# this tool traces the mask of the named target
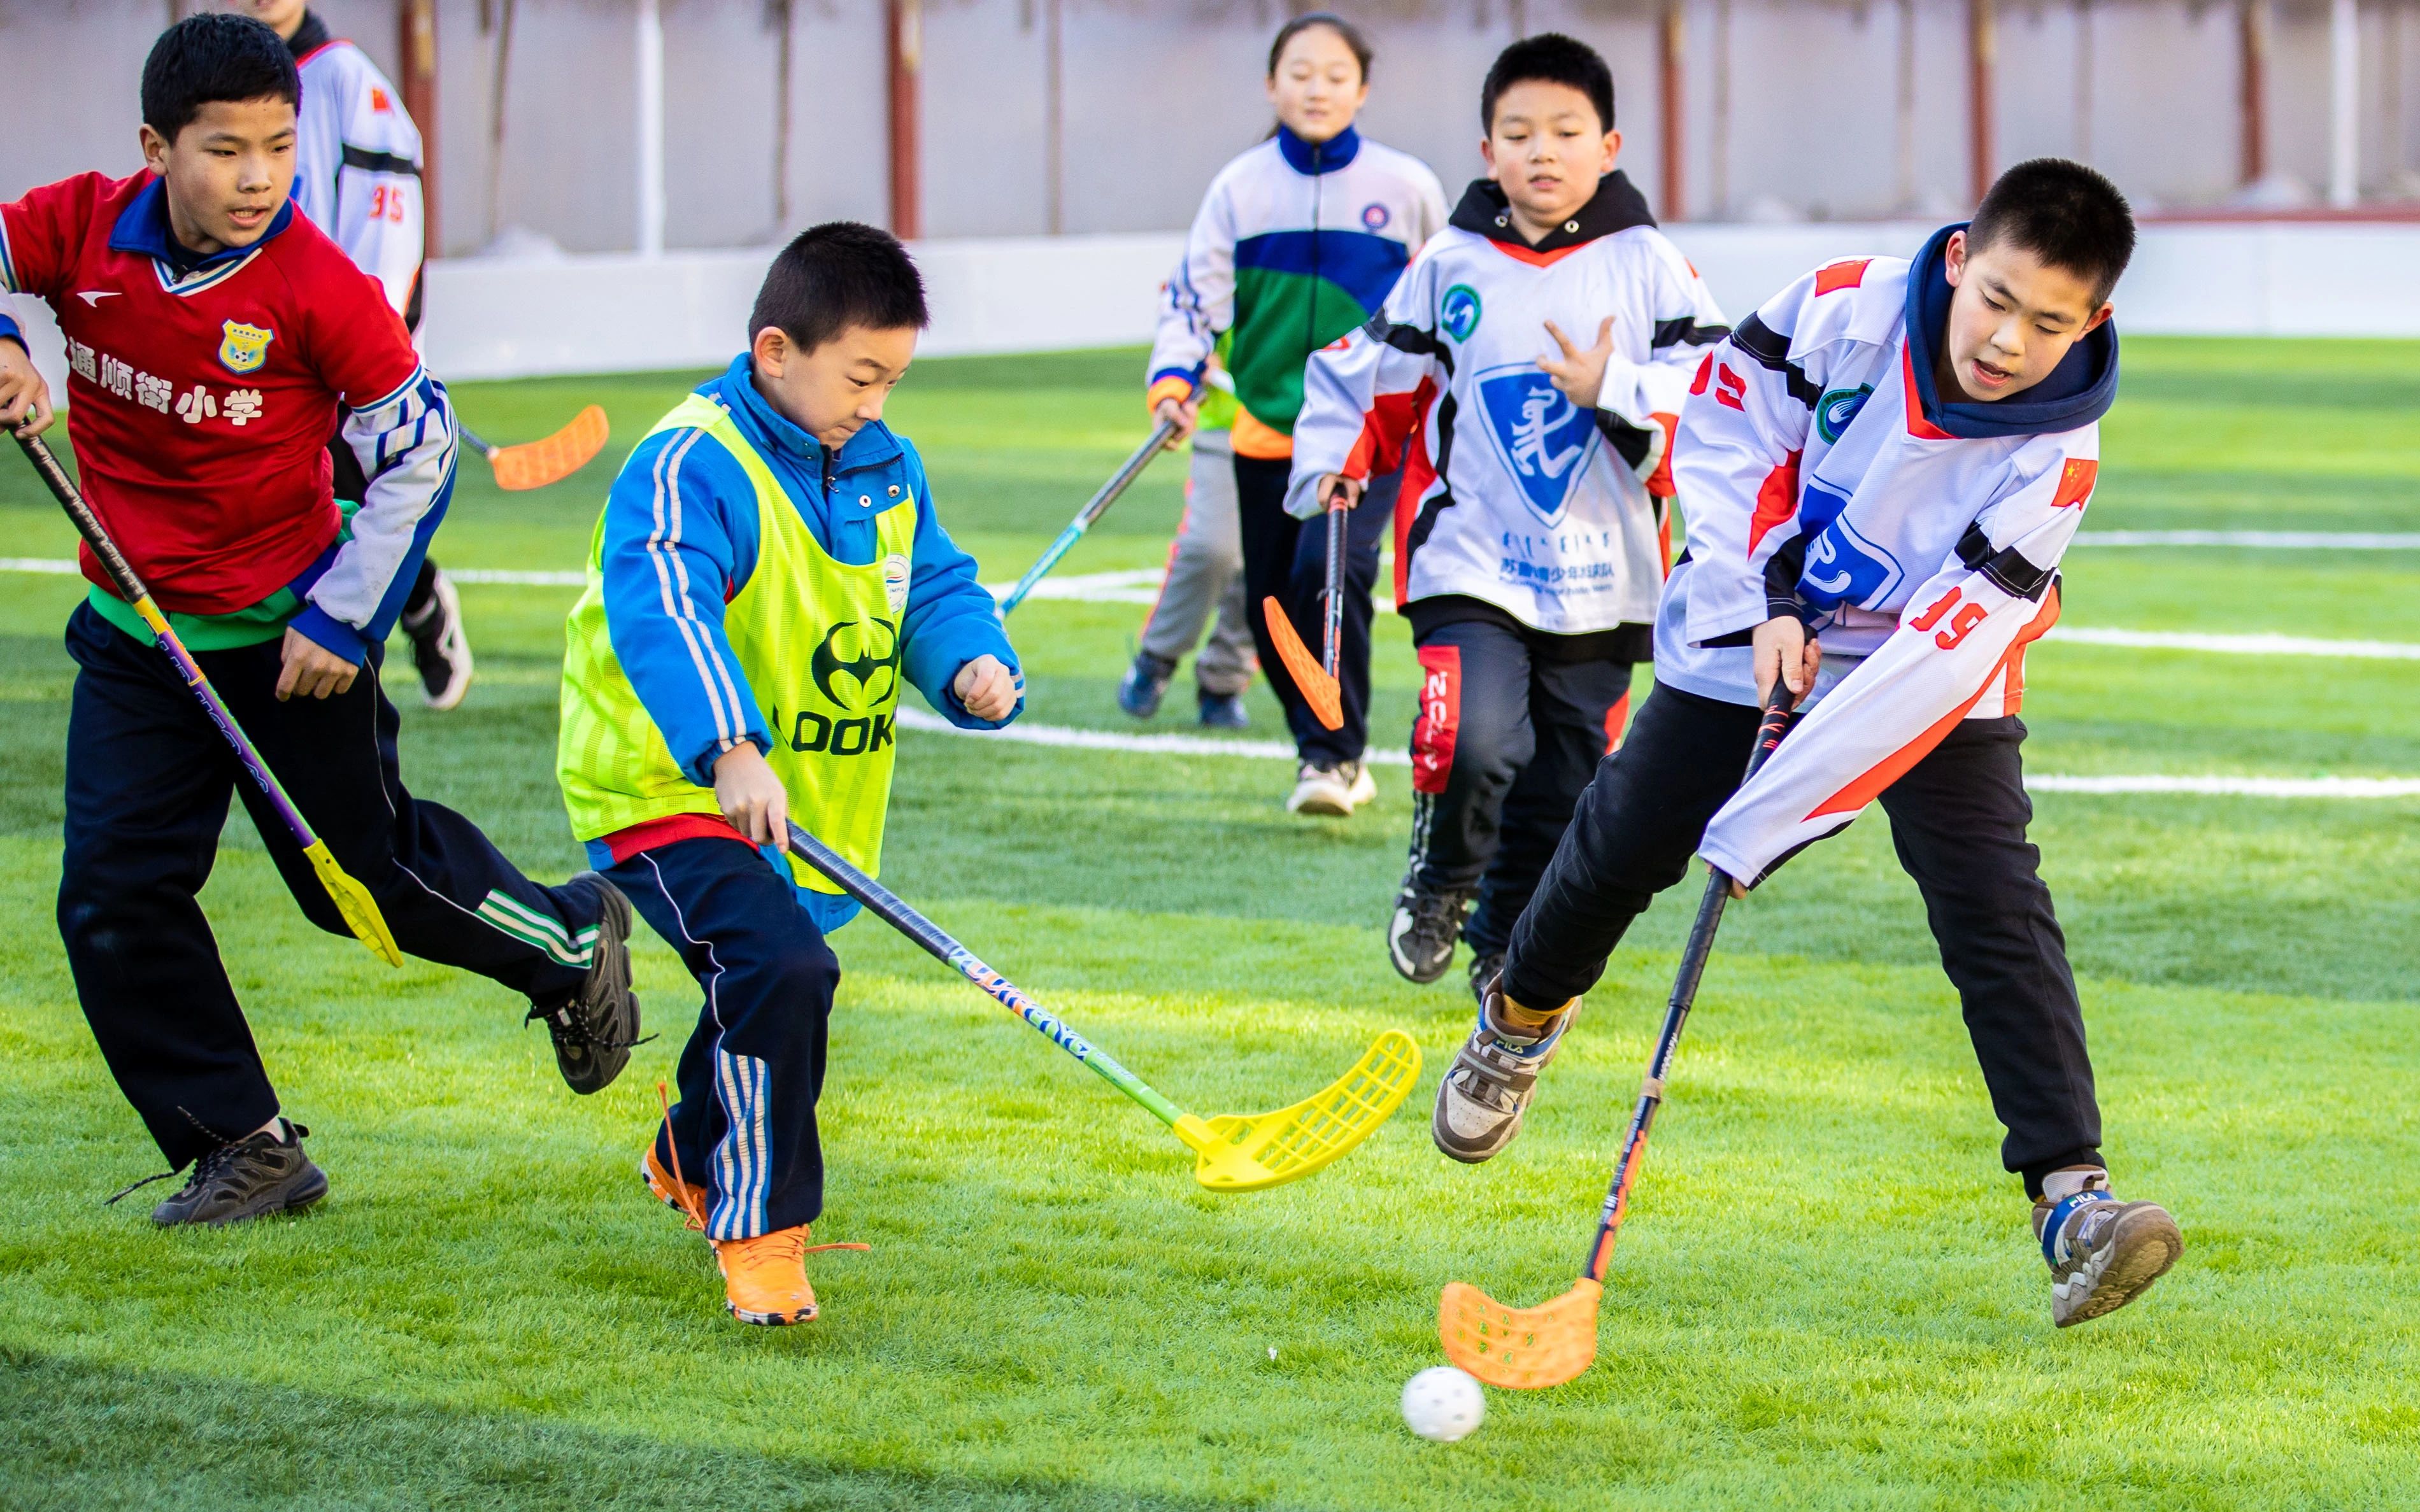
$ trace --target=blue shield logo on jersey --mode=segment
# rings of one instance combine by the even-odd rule
[[[1519,484],[1530,507],[1549,527],[1560,522],[1573,483],[1589,466],[1600,437],[1591,412],[1574,405],[1541,370],[1527,363],[1502,365],[1478,374],[1477,391],[1487,431],[1503,464]]]
[[[1903,578],[1902,568],[1890,554],[1863,536],[1844,516],[1847,499],[1809,481],[1804,487],[1799,517],[1808,546],[1799,584],[1800,595],[1816,608],[1830,609],[1848,604],[1868,609],[1885,601]]]

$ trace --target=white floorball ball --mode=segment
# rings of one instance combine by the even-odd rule
[[[1481,1387],[1475,1378],[1453,1365],[1438,1365],[1419,1372],[1406,1382],[1400,1404],[1405,1424],[1418,1436],[1435,1443],[1455,1443],[1479,1428],[1486,1411]]]

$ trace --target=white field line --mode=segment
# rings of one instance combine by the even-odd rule
[[[2312,778],[2299,779],[2219,776],[2084,776],[2029,775],[2025,780],[2029,791],[2102,795],[2186,795],[2295,798],[2367,799],[2420,797],[2420,779]],[[1158,755],[1295,761],[1295,748],[1278,741],[1217,739],[1181,734],[1138,734],[1022,722],[996,732],[963,731],[936,715],[902,703],[896,716],[900,728],[979,739],[1057,748]],[[1364,758],[1373,765],[1409,766],[1409,755],[1398,749],[1371,749]]]
[[[2266,633],[2240,634],[2211,634],[2140,631],[2108,628],[2057,626],[2044,639],[2083,644],[2254,656],[2286,656],[2360,659],[2420,659],[2420,643],[2298,637]]]
[[[2180,531],[2082,531],[2074,538],[2074,544],[2083,547],[2153,548],[2162,547],[2211,547],[2274,549],[2420,550],[2420,532],[2349,532],[2183,530]]]
[[[2266,633],[2225,634],[2143,631],[2061,625],[2045,639],[2082,644],[2232,655],[2304,656],[2347,659],[2420,659],[2420,643],[2301,637]],[[1074,575],[1039,583],[1031,597],[1091,602],[1153,603],[1162,574],[1159,568]],[[472,569],[448,569],[448,576],[461,583],[563,587],[583,587],[586,575],[577,571]],[[70,576],[79,572],[74,560],[0,558],[0,571]],[[1014,584],[986,584],[995,597],[1003,596]],[[1233,742],[1209,742],[1224,750]]]

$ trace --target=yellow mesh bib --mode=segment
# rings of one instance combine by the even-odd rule
[[[862,566],[839,563],[816,541],[765,463],[719,402],[692,393],[649,433],[694,427],[730,453],[755,487],[760,544],[754,571],[724,609],[724,632],[757,699],[774,745],[768,761],[785,786],[795,820],[869,874],[877,874],[895,748],[895,711],[903,689],[900,639],[915,530],[915,500],[904,495],[876,516],[877,560]],[[601,581],[602,518],[592,538],[586,590],[569,616],[561,702],[558,773],[574,833],[582,842],[667,816],[720,813],[714,795],[683,773],[612,651]],[[831,894],[839,888],[793,858],[793,873],[802,886]]]

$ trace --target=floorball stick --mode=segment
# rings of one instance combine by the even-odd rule
[[[321,884],[351,932],[375,954],[392,965],[402,965],[402,954],[368,889],[345,872],[316,835],[248,737],[45,442],[19,432],[17,441],[111,578],[120,594],[153,631],[160,649],[202,704],[310,861]]]
[[[789,825],[789,850],[930,954],[961,975],[1167,1125],[1196,1154],[1195,1180],[1213,1192],[1242,1192],[1267,1188],[1309,1175],[1348,1153],[1387,1119],[1418,1081],[1421,1058],[1416,1042],[1402,1030],[1387,1030],[1345,1074],[1310,1098],[1272,1112],[1201,1119],[1183,1110],[985,964],[929,919],[794,823]]]
[[[1331,495],[1326,511],[1326,558],[1325,569],[1323,658],[1315,663],[1277,597],[1264,597],[1264,618],[1278,654],[1316,718],[1327,731],[1341,730],[1342,719],[1339,670],[1347,547],[1345,523],[1347,512],[1340,492]]]
[[[1164,420],[1156,426],[1149,437],[1081,507],[1070,522],[1001,601],[1000,611],[1003,617],[1016,609],[1044,577],[1047,575],[1169,443],[1178,428],[1175,420]],[[1188,401],[1200,392],[1201,378],[1197,372],[1194,388],[1187,395]]]
[[[1480,1380],[1498,1387],[1534,1389],[1563,1384],[1585,1371],[1596,1351],[1598,1309],[1604,1282],[1680,1035],[1688,1017],[1733,881],[1717,868],[1711,870],[1621,1152],[1580,1278],[1567,1293],[1534,1308],[1507,1308],[1469,1283],[1452,1282],[1444,1288],[1439,1304],[1439,1336],[1449,1361]],[[1766,702],[1743,782],[1756,774],[1789,730],[1792,700],[1778,677]]]
[[[610,440],[610,424],[604,409],[593,403],[580,411],[566,425],[551,435],[535,441],[504,446],[491,445],[457,422],[460,439],[486,456],[491,467],[498,487],[512,492],[537,488],[564,480],[592,460]]]

